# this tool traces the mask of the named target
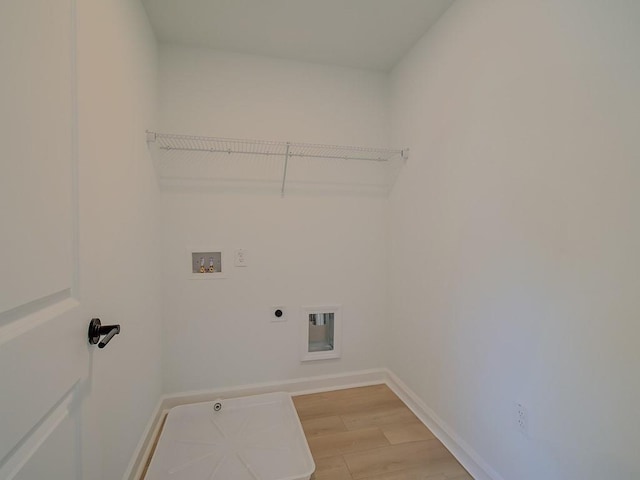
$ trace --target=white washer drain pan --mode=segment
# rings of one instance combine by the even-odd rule
[[[165,425],[144,480],[308,480],[316,469],[290,395],[286,393],[271,393],[260,395],[222,400],[174,407],[169,411]],[[216,411],[216,404],[221,407]]]

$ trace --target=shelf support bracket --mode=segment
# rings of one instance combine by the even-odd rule
[[[288,141],[286,145],[285,159],[283,173],[282,185],[281,190],[281,197],[284,197],[285,185],[287,172],[288,162],[290,154],[289,155],[290,148],[290,144]]]

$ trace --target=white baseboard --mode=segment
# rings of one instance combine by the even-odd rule
[[[200,391],[187,392],[165,395],[162,401],[162,409],[168,409],[179,405],[211,401],[218,399],[237,397],[282,391],[297,395],[347,388],[385,383],[387,376],[387,369],[372,369],[368,370],[337,374],[309,377],[255,384]]]
[[[476,480],[504,480],[474,449],[458,436],[454,430],[439,417],[414,392],[391,371],[387,370],[387,385],[413,412],[446,447],[472,476]]]
[[[146,427],[140,439],[123,477],[123,480],[132,480],[140,478],[147,459],[151,453],[153,442],[157,435],[160,427],[163,413],[162,404],[162,396],[158,401],[151,415]]]
[[[388,376],[386,369],[373,369],[360,371],[287,380],[199,391],[177,393],[162,396],[152,414],[148,424],[138,445],[122,480],[139,480],[152,449],[153,441],[157,436],[164,412],[173,407],[180,405],[211,401],[218,399],[238,397],[283,391],[287,392],[294,396],[298,395],[386,383]]]

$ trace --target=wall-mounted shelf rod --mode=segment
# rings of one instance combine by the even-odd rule
[[[276,156],[281,156],[286,154],[281,153],[265,152],[243,150],[231,149],[225,149],[223,150],[211,148],[190,148],[182,147],[160,146],[159,148],[163,150],[172,151],[172,150],[179,151],[207,152],[212,153],[242,154],[251,155]],[[370,161],[385,162],[389,160],[386,158],[381,158],[346,156],[317,155],[294,153],[289,153],[289,157],[328,159],[343,160],[353,160]]]
[[[190,184],[225,186],[232,188],[252,188],[257,185],[269,188],[277,188],[283,197],[287,185],[292,184],[298,189],[310,189],[327,188],[333,191],[347,191],[354,190],[387,194],[404,161],[408,159],[409,149],[397,149],[345,146],[197,136],[160,133],[147,131],[147,140],[161,181],[166,185]]]
[[[160,149],[169,151],[173,150],[180,151],[202,152],[268,156],[282,156],[288,158],[296,158],[372,161],[377,162],[385,162],[398,158],[406,160],[408,156],[408,149],[396,149],[361,147],[314,144],[286,142],[277,142],[257,140],[194,136],[147,132],[147,141],[157,143]]]

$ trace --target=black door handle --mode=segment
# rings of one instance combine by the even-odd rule
[[[102,326],[99,318],[93,318],[89,324],[88,335],[89,343],[93,345],[97,343],[99,348],[104,348],[114,336],[120,333],[120,324]],[[104,335],[104,338],[100,342],[100,337]]]

